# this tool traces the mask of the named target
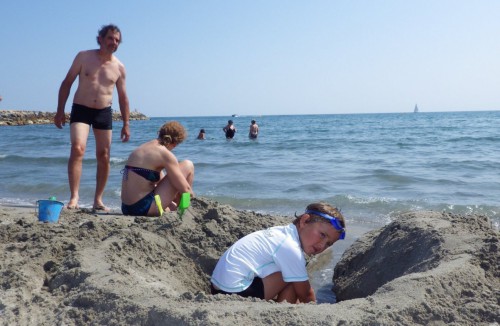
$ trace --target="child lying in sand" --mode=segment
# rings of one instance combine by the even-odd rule
[[[237,294],[244,297],[255,297],[267,300],[274,299],[279,302],[302,303],[316,301],[315,293],[309,282],[304,254],[313,255],[321,253],[339,239],[345,239],[345,223],[344,218],[338,209],[326,203],[314,203],[307,206],[305,213],[297,217],[292,224],[285,226],[278,226],[252,233],[239,240],[228,249],[219,260],[213,272],[211,280],[211,288],[212,294]]]

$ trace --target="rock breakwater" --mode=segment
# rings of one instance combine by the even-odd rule
[[[45,124],[52,124],[54,120],[55,112],[30,111],[18,110],[0,110],[0,126],[18,126],[22,125]],[[130,120],[149,120],[149,117],[137,111],[132,111],[134,112],[130,112]],[[121,114],[118,110],[117,112],[113,112],[113,121],[122,121]],[[66,120],[69,124],[70,114],[66,112]]]

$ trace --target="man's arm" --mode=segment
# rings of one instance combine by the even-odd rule
[[[130,115],[129,102],[128,97],[126,91],[126,72],[124,67],[122,65],[121,71],[121,75],[116,84],[118,94],[119,104],[120,109],[123,122],[123,126],[121,132],[121,136],[122,142],[127,142],[130,137],[130,131],[129,124]]]
[[[57,112],[54,118],[54,123],[56,127],[61,129],[63,125],[65,125],[66,118],[65,117],[65,111],[64,113],[66,103],[69,96],[72,85],[80,72],[81,68],[80,60],[82,55],[81,51],[75,58],[65,78],[61,84],[58,95],[58,101]]]

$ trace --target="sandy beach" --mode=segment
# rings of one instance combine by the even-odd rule
[[[499,235],[486,217],[476,215],[462,216],[429,211],[403,213],[387,226],[366,233],[348,248],[336,266],[332,282],[338,300],[337,304],[283,304],[239,297],[209,294],[209,278],[218,258],[226,248],[239,238],[251,232],[271,226],[291,223],[291,218],[236,210],[230,206],[202,198],[196,198],[181,220],[176,213],[167,213],[158,218],[128,217],[117,214],[96,215],[84,210],[63,210],[58,223],[39,223],[33,208],[0,206],[0,322],[4,325],[300,325],[498,325],[500,321]],[[308,266],[311,274],[325,264],[321,256],[314,258]]]

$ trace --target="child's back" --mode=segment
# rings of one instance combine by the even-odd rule
[[[226,251],[217,264],[213,273],[211,281],[215,285],[220,289],[226,292],[239,292],[245,290],[252,282],[255,276],[264,278],[273,273],[281,271],[284,282],[304,281],[308,279],[307,271],[305,267],[305,257],[301,249],[299,236],[296,228],[294,224],[290,224],[286,226],[278,226],[252,233],[239,240]]]

